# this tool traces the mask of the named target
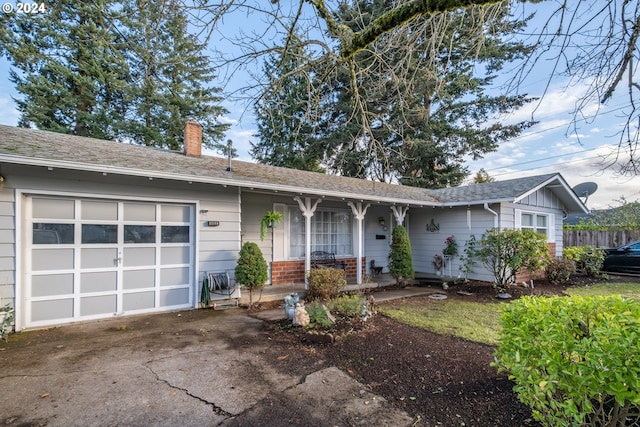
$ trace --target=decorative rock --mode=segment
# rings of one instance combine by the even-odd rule
[[[447,299],[447,295],[441,294],[432,294],[428,296],[429,298],[434,299],[440,300],[443,299]]]
[[[310,322],[310,317],[306,310],[306,309],[302,303],[298,302],[296,306],[295,312],[293,320],[293,325],[300,326],[307,326]]]
[[[500,293],[496,296],[496,297],[500,299],[508,299],[512,298],[512,295],[508,293],[504,292]]]

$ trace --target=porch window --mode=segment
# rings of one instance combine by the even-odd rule
[[[353,220],[351,211],[345,210],[325,210],[317,209],[311,220],[311,251],[323,251],[335,254],[337,256],[349,256],[353,254]],[[297,207],[289,207],[289,239],[290,245],[289,250],[290,258],[304,258],[305,254],[305,218]]]

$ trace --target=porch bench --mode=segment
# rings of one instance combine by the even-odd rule
[[[347,264],[343,261],[342,263],[337,263],[334,254],[329,252],[321,251],[315,251],[311,253],[311,268],[334,268],[345,269]]]

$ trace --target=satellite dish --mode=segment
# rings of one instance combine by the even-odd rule
[[[584,199],[584,203],[586,203],[590,195],[594,194],[598,190],[598,185],[594,182],[586,182],[576,185],[573,189],[574,193],[579,197]]]

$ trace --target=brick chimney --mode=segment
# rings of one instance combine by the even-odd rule
[[[196,121],[191,120],[186,122],[184,130],[184,151],[186,156],[200,157],[202,153],[202,126]]]

